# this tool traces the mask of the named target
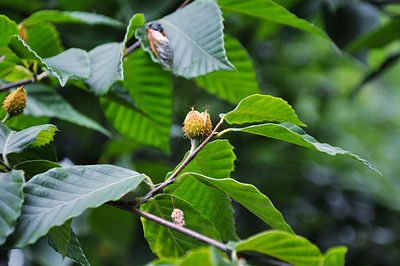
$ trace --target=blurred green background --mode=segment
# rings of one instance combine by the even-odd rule
[[[235,14],[224,14],[225,32],[239,40],[252,58],[262,93],[282,97],[294,107],[300,119],[308,125],[307,132],[321,142],[326,142],[361,155],[377,167],[385,177],[380,177],[359,163],[346,157],[333,157],[282,142],[244,134],[230,134],[226,136],[234,147],[237,158],[236,167],[232,177],[240,181],[253,184],[271,199],[297,234],[306,237],[324,251],[333,246],[344,245],[349,248],[346,258],[346,265],[398,265],[400,260],[400,163],[399,156],[400,143],[400,61],[396,61],[369,82],[360,87],[359,92],[352,97],[352,93],[370,72],[378,69],[388,57],[400,51],[400,43],[396,41],[379,48],[359,51],[353,55],[338,50],[327,41],[317,36],[287,27]],[[191,105],[210,106],[213,123],[218,122],[218,114],[231,110],[234,106],[197,87],[193,81],[173,77],[173,126],[171,130],[171,155],[155,149],[140,146],[121,137],[111,141],[98,133],[66,122],[52,121],[59,129],[54,143],[59,159],[65,163],[83,164],[112,163],[144,172],[157,182],[162,181],[166,173],[174,167],[190,147],[189,141],[183,138],[180,126]],[[73,221],[73,225],[91,265],[141,265],[155,258],[144,239],[139,218],[108,206],[104,206],[85,213]],[[389,4],[397,1],[295,0],[276,0],[297,15],[323,28],[341,49],[357,37],[400,15],[400,4]],[[18,23],[31,14],[42,9],[78,10],[102,14],[127,22],[134,13],[144,12],[147,20],[156,19],[175,10],[182,2],[166,0],[152,1],[128,0],[47,0],[0,0],[0,11]],[[102,43],[121,40],[125,32],[103,26],[56,24],[64,48],[77,47],[88,50]],[[52,250],[44,239],[32,247],[9,253],[0,249],[0,264],[6,264],[9,256],[23,261],[24,265],[69,265],[73,263],[67,259],[62,261],[61,256]],[[77,87],[68,86],[57,90],[80,111],[93,119],[106,123],[96,98]],[[237,232],[241,238],[268,229],[263,222],[234,202]]]

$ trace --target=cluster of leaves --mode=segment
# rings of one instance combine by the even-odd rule
[[[18,24],[0,15],[0,50],[2,54],[0,65],[0,80],[10,82],[26,79],[39,79],[47,76],[64,86],[68,81],[98,96],[105,116],[117,132],[141,144],[152,146],[168,152],[172,110],[170,74],[162,69],[149,46],[144,27],[145,21],[143,14],[136,14],[130,19],[123,41],[103,44],[89,51],[73,48],[63,51],[54,23],[72,23],[103,24],[113,27],[123,27],[123,23],[104,16],[80,12],[39,11]],[[0,244],[10,248],[21,248],[36,242],[40,237],[47,236],[50,245],[58,252],[84,265],[89,264],[71,227],[71,220],[89,208],[95,208],[109,201],[119,200],[127,193],[137,201],[154,187],[150,177],[131,170],[110,165],[96,165],[61,167],[56,161],[50,144],[57,127],[49,124],[29,127],[16,132],[1,123],[0,128],[0,144],[4,173],[0,180],[0,188],[6,191],[0,198],[1,210]],[[355,154],[317,141],[302,130],[299,126],[304,126],[288,103],[279,98],[260,94],[252,64],[246,51],[237,40],[224,34],[221,11],[241,13],[292,26],[329,39],[319,28],[295,16],[281,6],[270,0],[238,1],[234,0],[224,1],[198,0],[157,21],[165,28],[173,53],[172,74],[192,79],[203,88],[225,100],[238,104],[235,109],[221,116],[222,121],[238,126],[222,130],[217,137],[229,132],[244,132],[281,140],[332,155],[342,154],[358,160],[379,173],[370,163]],[[296,265],[342,265],[346,249],[342,247],[334,248],[323,255],[319,249],[304,238],[297,236],[268,198],[252,185],[242,183],[230,178],[236,156],[228,140],[216,140],[207,144],[183,170],[175,183],[168,188],[173,195],[161,193],[141,205],[139,209],[168,220],[173,209],[171,199],[185,213],[186,227],[219,241],[230,241],[227,245],[235,252],[259,252]],[[144,234],[152,250],[162,260],[153,263],[187,264],[191,261],[229,264],[224,256],[212,248],[193,249],[205,245],[195,239],[142,218]],[[43,123],[38,117],[47,118],[54,117],[96,130],[111,137],[111,133],[97,122],[79,113],[51,87],[41,82],[27,86],[28,100],[25,115],[35,117],[33,123]],[[235,231],[231,199],[235,200],[257,216],[273,229],[241,241]],[[126,44],[134,35],[141,40],[143,49],[127,55]],[[10,120],[10,126],[18,127],[18,120]],[[38,75],[37,67],[45,71]]]

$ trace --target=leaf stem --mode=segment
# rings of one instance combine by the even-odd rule
[[[176,170],[172,173],[170,177],[158,186],[147,193],[139,204],[139,205],[147,201],[156,194],[163,190],[164,188],[174,182],[179,173],[190,163],[199,152],[212,138],[218,134],[217,131],[220,128],[224,121],[223,118],[222,118],[211,133],[210,134],[194,151],[190,152],[188,156],[186,158]]]

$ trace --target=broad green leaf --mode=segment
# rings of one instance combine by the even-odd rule
[[[126,193],[134,189],[144,180],[145,176],[134,171],[110,165],[91,165],[87,166],[74,166],[62,168],[54,168],[44,173],[37,175],[27,182],[24,188],[24,192],[25,200],[22,209],[22,213],[17,223],[15,232],[10,236],[8,244],[13,247],[19,248],[34,243],[39,238],[47,233],[51,227],[62,225],[68,220],[79,215],[88,208],[95,208],[111,200],[116,200],[122,197]]]
[[[15,224],[17,219],[20,215],[23,201],[23,188],[24,182],[23,171],[13,170],[7,173],[2,173],[0,177],[0,191],[1,189],[0,198],[0,246],[4,243],[8,235],[14,231]]]
[[[115,97],[110,97],[101,99],[102,106],[106,117],[117,131],[123,135],[141,144],[147,145],[159,148],[168,153],[169,151],[169,134],[171,125],[172,107],[171,96],[172,90],[170,75],[161,69],[148,58],[143,51],[139,50],[124,60],[124,68],[126,75],[126,79],[122,85],[128,90],[129,94],[122,90],[121,92],[117,91]],[[136,104],[131,103],[132,101]]]
[[[299,18],[295,15],[282,6],[278,4],[271,0],[249,0],[245,1],[237,0],[218,0],[218,3],[223,11],[229,11],[239,13],[250,16],[274,22],[290,26],[315,34],[320,36],[330,41],[330,39],[325,32],[316,26],[303,19]]]
[[[4,15],[0,15],[0,47],[7,46],[11,37],[16,34],[19,34],[18,27],[16,23]]]
[[[399,32],[400,24],[400,18],[395,18],[386,24],[361,36],[352,42],[347,49],[350,53],[354,51],[361,48],[379,48],[384,46],[395,40],[400,39],[400,30]]]
[[[230,262],[226,259],[224,259],[216,248],[211,246],[206,248],[199,248],[188,251],[183,257],[179,258],[175,258],[160,259],[150,262],[147,266],[163,265],[164,266],[170,265],[173,266],[205,266],[203,265],[212,266],[221,266],[230,265],[234,266],[235,264]]]
[[[323,266],[344,266],[345,264],[345,257],[347,250],[347,248],[342,246],[343,247],[335,247],[330,249],[325,253],[323,262]]]
[[[320,151],[335,156],[333,155],[341,154],[355,159],[361,162],[372,170],[382,175],[373,165],[366,160],[357,155],[350,152],[337,147],[332,146],[326,143],[321,143],[316,140],[311,136],[307,134],[298,126],[285,123],[279,124],[275,124],[267,123],[265,124],[252,126],[241,128],[231,128],[223,131],[220,135],[230,131],[238,131],[250,133],[263,136],[281,140],[285,141],[301,146],[314,150]]]
[[[123,42],[125,43],[132,37],[133,37],[137,28],[140,27],[145,24],[145,19],[144,14],[138,13],[133,15],[129,22],[125,36]]]
[[[89,89],[97,95],[102,95],[106,94],[111,86],[117,82],[124,79],[122,64],[122,60],[124,47],[121,43],[114,42],[112,43],[107,43],[96,47],[89,52],[90,63],[91,69],[91,75],[86,82],[92,87]]]
[[[227,259],[223,258],[217,249],[211,246],[207,248],[200,248],[193,250],[192,250],[185,255],[181,260],[178,265],[181,266],[201,266],[205,265],[218,266],[225,266],[232,265],[232,266],[236,265],[236,264],[229,262]]]
[[[90,64],[89,57],[86,51],[80,49],[74,48],[69,49],[53,57],[43,59],[27,44],[19,36],[15,36],[10,40],[11,49],[22,58],[27,59],[34,61],[39,61],[44,64],[49,71],[57,78],[62,86],[64,86],[69,78],[74,77],[82,79],[87,79],[90,74]]]
[[[42,58],[50,57],[55,56],[60,53],[64,50],[62,46],[58,31],[56,29],[52,24],[46,23],[40,23],[30,27],[26,27],[26,41],[29,46]]]
[[[247,52],[236,39],[225,35],[225,43],[226,53],[232,64],[236,67],[237,71],[229,71],[223,70],[211,73],[207,75],[196,78],[196,83],[201,87],[223,99],[235,104],[245,97],[253,94],[260,93],[260,91],[252,62]]]
[[[287,102],[280,98],[267,95],[256,94],[247,97],[242,100],[233,111],[223,115],[224,120],[231,124],[239,124],[260,122],[267,121],[271,121],[286,122],[303,126],[306,126],[298,118],[291,106]]]
[[[56,23],[79,23],[93,25],[99,24],[111,26],[116,27],[124,27],[124,24],[121,22],[103,15],[93,13],[77,11],[72,12],[55,10],[42,10],[33,14],[29,17],[24,20],[23,23],[28,26],[35,25],[39,23],[45,22]]]
[[[33,77],[33,75],[30,71],[30,70],[25,67],[20,65],[16,65],[3,79],[8,82],[14,82],[19,81],[23,79],[29,79]]]
[[[78,263],[82,265],[87,265],[89,266],[90,264],[86,258],[83,251],[81,247],[78,239],[74,233],[72,229],[70,231],[70,240],[67,249],[66,256]],[[56,244],[52,239],[48,239],[49,241],[50,246],[55,250],[61,254]]]
[[[4,124],[0,123],[0,154],[2,154],[4,159],[8,154],[15,153],[19,153],[25,149],[29,147],[39,147],[47,144],[52,140],[56,130],[56,126],[49,124],[41,125],[28,128],[21,131],[14,131],[9,128]]]
[[[144,235],[152,250],[159,258],[177,257],[182,256],[187,250],[206,245],[206,244],[186,235],[167,228],[145,218],[141,218],[143,225]],[[183,211],[185,220],[185,227],[219,241],[222,240],[215,226],[203,215],[187,202],[175,196],[173,198],[175,208],[177,208]],[[171,214],[173,210],[171,199],[171,196],[167,194],[160,194],[155,197],[146,203],[141,205],[140,210],[153,214],[163,219],[171,221]]]
[[[53,168],[57,167],[61,167],[58,163],[46,160],[40,159],[36,159],[38,160],[30,160],[19,163],[15,165],[15,169],[22,170],[24,171],[26,179],[27,178],[31,178],[36,175],[47,171]]]
[[[238,238],[235,231],[233,215],[233,210],[231,204],[230,198],[217,189],[211,187],[200,182],[195,178],[191,176],[186,176],[177,183],[170,185],[174,195],[177,196],[189,202],[197,210],[208,218],[213,223],[220,233],[223,240],[237,240]],[[232,147],[227,140],[216,140],[206,145],[184,169],[181,173],[190,172],[194,172],[209,176],[216,178],[226,178],[230,177],[230,173],[234,170],[234,162],[236,158]]]
[[[51,228],[47,235],[56,246],[57,247],[57,251],[62,255],[63,259],[65,258],[70,240],[71,230],[71,221],[73,220],[69,220],[62,225]]]
[[[98,123],[90,118],[80,113],[69,103],[60,95],[52,88],[40,83],[35,84],[31,84],[25,86],[27,93],[27,105],[24,111],[26,115],[31,115],[35,117],[48,117],[57,118],[63,120],[85,127],[96,130],[102,133],[107,136],[111,136],[110,132]]]
[[[64,86],[69,78],[74,77],[82,79],[88,79],[91,72],[89,57],[86,51],[79,49],[75,48],[71,48],[53,57],[43,59],[43,61],[52,72],[55,73],[60,82],[61,86]]]
[[[123,62],[122,60],[124,55],[125,45],[128,40],[133,34],[137,27],[142,25],[144,22],[144,18],[143,14],[136,14],[131,18],[123,41],[120,43],[115,42],[111,43],[107,43],[96,47],[89,52],[90,62],[92,74],[86,82],[92,87],[89,89],[97,95],[105,95],[116,82],[124,80],[123,66]]]
[[[11,167],[15,167],[19,164],[25,162],[37,160],[46,160],[52,162],[58,161],[57,160],[57,156],[55,150],[52,146],[53,145],[44,145],[46,146],[38,147],[29,147],[23,150],[22,152],[18,153],[12,153],[7,155],[7,158]],[[36,171],[38,171],[45,168],[42,164],[41,168],[35,169],[29,169],[32,173]],[[30,174],[27,170],[27,178]]]
[[[23,115],[15,116],[13,117],[6,122],[7,126],[16,131],[19,131],[30,127],[49,123],[49,118],[45,117],[42,117],[38,118],[30,115],[26,115],[22,114]],[[1,117],[5,117],[1,115],[0,115]]]
[[[273,228],[279,230],[293,233],[293,231],[289,225],[285,221],[282,215],[274,206],[268,197],[264,195],[255,187],[253,185],[242,183],[230,178],[218,179],[211,178],[207,176],[195,173],[187,173],[179,177],[184,180],[190,176],[195,178],[204,184],[219,190],[233,198],[236,201],[252,212]]]
[[[304,238],[290,233],[278,231],[267,231],[251,237],[238,243],[237,244],[235,249],[237,252],[246,251],[255,251],[269,255],[297,266],[320,266],[324,258],[317,247]]]
[[[221,12],[215,1],[203,0],[198,0],[173,13],[158,20],[164,29],[169,40],[172,51],[173,61],[171,69],[174,74],[188,78],[197,77],[218,70],[235,70],[234,66],[229,62],[225,54],[223,35],[223,26]],[[136,37],[142,40],[142,46],[151,56],[155,62],[158,62],[150,48],[148,38],[144,39],[146,35],[144,28],[137,32]]]
[[[3,60],[4,61],[0,61],[0,79],[2,79],[13,70],[16,65],[16,63],[11,61]],[[1,55],[1,51],[0,53]]]

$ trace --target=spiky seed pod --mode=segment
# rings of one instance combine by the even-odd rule
[[[174,208],[172,213],[171,216],[173,223],[181,227],[183,227],[185,225],[184,214],[182,210],[175,208]]]
[[[200,113],[192,108],[192,109],[187,115],[184,121],[183,131],[184,131],[186,137],[193,139],[197,138],[198,139],[203,139],[207,137],[212,131],[212,126],[210,116],[207,111]]]
[[[10,117],[19,115],[19,114],[23,113],[23,111],[26,105],[26,98],[27,100],[26,92],[23,85],[16,90],[10,93],[3,102],[3,108]]]

